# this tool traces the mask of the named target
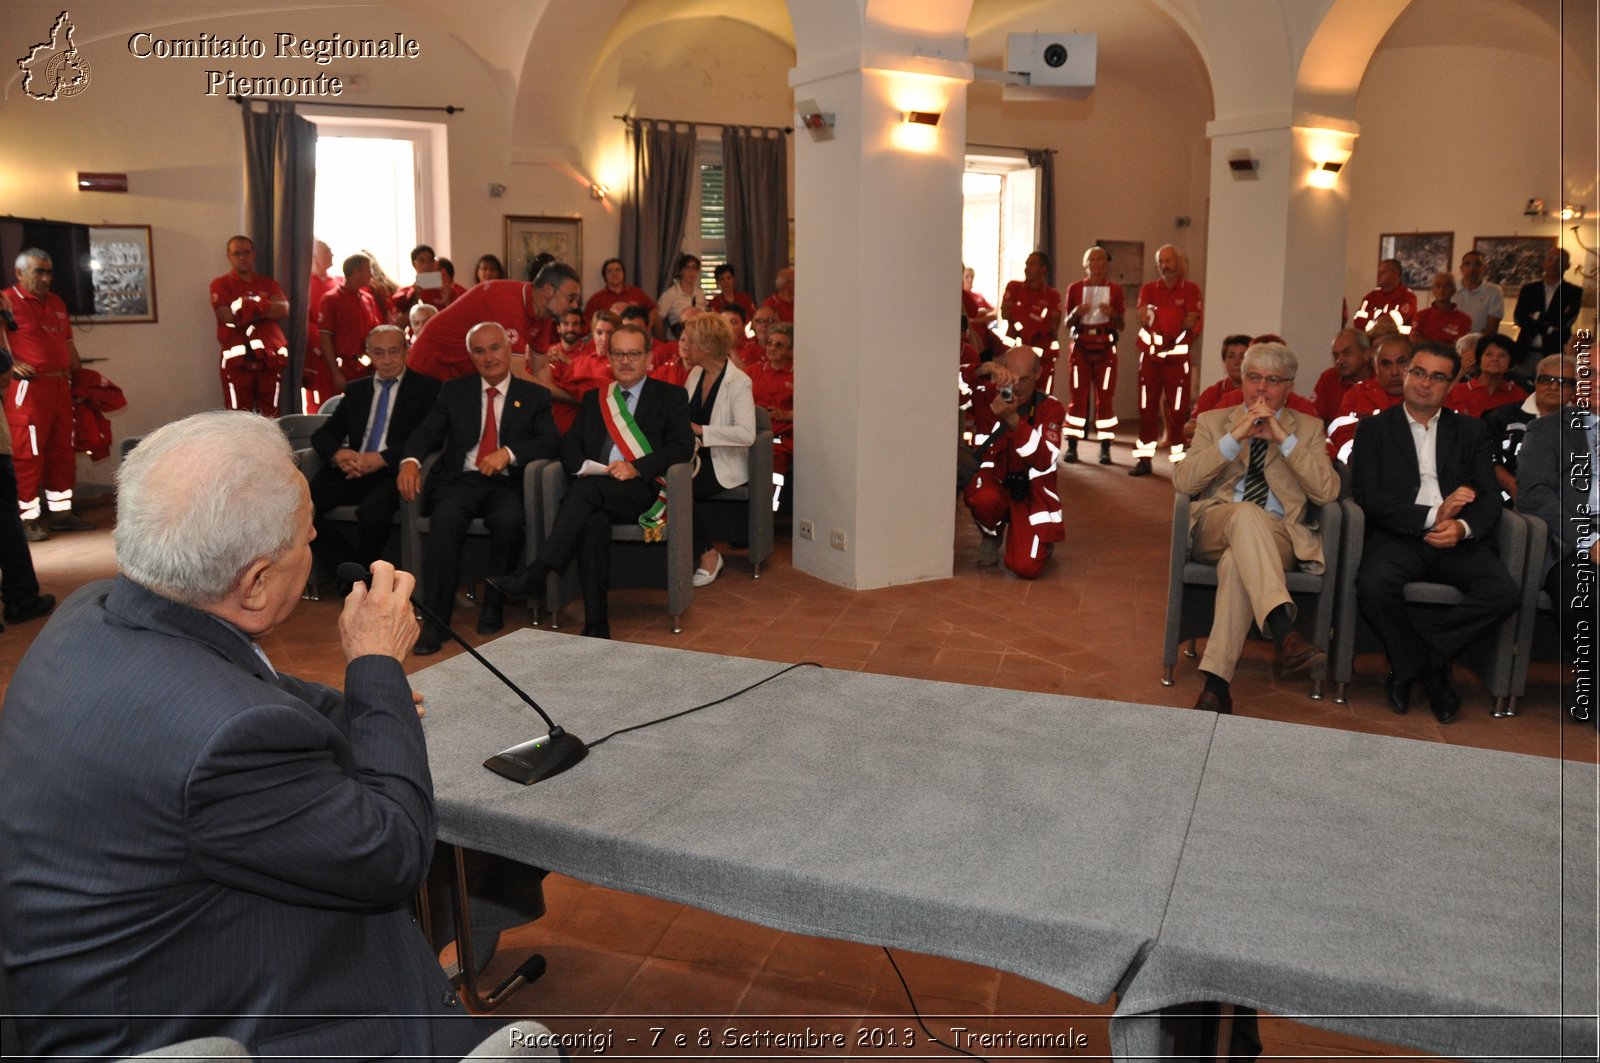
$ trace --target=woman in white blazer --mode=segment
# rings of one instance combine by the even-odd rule
[[[733,346],[733,331],[719,314],[700,314],[687,320],[679,345],[682,356],[690,371],[684,385],[689,397],[691,426],[697,438],[697,468],[693,482],[696,507],[694,522],[694,546],[698,559],[693,583],[697,588],[711,584],[720,573],[724,563],[711,538],[701,500],[748,482],[748,452],[756,437],[752,384],[746,373],[728,360]]]

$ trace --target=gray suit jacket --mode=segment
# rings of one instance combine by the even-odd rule
[[[1319,535],[1303,521],[1306,504],[1319,505],[1337,499],[1341,485],[1328,456],[1326,435],[1321,419],[1285,407],[1278,420],[1286,433],[1296,436],[1296,445],[1286,459],[1277,447],[1269,447],[1264,468],[1268,486],[1284,507],[1286,525],[1298,560],[1318,571],[1325,562]],[[1199,416],[1194,441],[1185,459],[1173,469],[1174,488],[1197,499],[1190,509],[1192,535],[1194,524],[1208,507],[1232,501],[1236,485],[1247,469],[1249,458],[1248,442],[1231,462],[1222,457],[1220,443],[1245,415],[1244,406],[1207,411]]]
[[[193,1037],[226,1035],[263,1055],[462,1056],[482,1037],[475,1022],[464,1021],[439,965],[404,906],[426,877],[434,839],[433,801],[423,737],[402,668],[389,657],[361,657],[345,673],[348,695],[273,672],[234,628],[122,578],[87,585],[61,606],[26,654],[10,684],[0,725],[0,932],[16,1010],[71,1019],[18,1019],[26,1051],[129,1055]]]
[[[1518,511],[1541,518],[1548,526],[1552,546],[1546,557],[1545,572],[1569,552],[1574,551],[1581,531],[1594,529],[1597,515],[1587,513],[1590,478],[1600,471],[1595,469],[1579,408],[1570,406],[1529,422],[1517,460]]]

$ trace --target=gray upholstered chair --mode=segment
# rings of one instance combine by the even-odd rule
[[[750,448],[747,483],[702,500],[698,511],[707,517],[714,540],[747,545],[754,578],[760,579],[760,565],[774,552],[773,457],[774,435],[768,410],[758,406],[755,410],[757,436]]]
[[[327,464],[314,449],[307,447],[294,451],[295,463],[309,483]],[[404,557],[403,508],[397,511],[392,521],[395,531],[390,540],[392,555],[400,558],[398,567],[410,571]],[[320,586],[332,575],[324,570],[320,561],[314,561],[303,597],[313,601],[320,600]],[[356,525],[357,506],[352,505],[333,507],[323,516],[334,523]]]
[[[1377,637],[1360,614],[1356,583],[1364,549],[1365,529],[1364,511],[1351,497],[1343,500],[1345,532],[1338,601],[1330,659],[1336,703],[1345,704],[1356,653],[1378,648]],[[1485,653],[1470,655],[1464,660],[1478,671],[1495,700],[1494,715],[1504,715],[1511,694],[1521,611],[1513,612],[1489,637]],[[1529,526],[1517,515],[1508,511],[1496,522],[1495,537],[1497,553],[1515,582],[1524,585]],[[1404,594],[1409,609],[1448,608],[1462,601],[1461,593],[1450,585],[1416,581],[1405,585]]]
[[[537,556],[537,545],[542,542],[544,525],[542,499],[544,475],[551,464],[559,469],[559,463],[545,458],[528,463],[523,475],[524,527],[523,560]],[[424,492],[420,491],[412,502],[402,502],[401,511],[402,538],[401,567],[415,576],[420,586],[423,576],[423,540],[430,528],[430,518],[424,515]],[[475,518],[470,522],[460,570],[462,582],[475,585],[486,573],[487,565],[486,551],[471,549],[475,540],[487,543],[488,531],[481,519]],[[426,485],[428,476],[440,454],[428,455],[421,468],[422,483]],[[534,627],[538,624],[537,599],[531,599],[528,604],[534,611]]]
[[[344,394],[342,393],[333,396],[322,403],[317,411],[319,415],[331,416],[344,400]]]
[[[1514,517],[1524,522],[1527,533],[1527,548],[1518,614],[1518,626],[1508,702],[1503,710],[1497,707],[1495,715],[1512,716],[1517,715],[1517,704],[1526,691],[1528,669],[1535,651],[1535,634],[1542,616],[1554,621],[1555,606],[1551,596],[1542,589],[1545,563],[1550,549],[1549,531],[1546,522],[1536,516],[1506,511],[1501,518]]]
[[[637,522],[612,524],[610,567],[611,588],[648,587],[665,588],[673,633],[681,633],[681,618],[692,602],[695,561],[693,546],[693,492],[691,467],[687,462],[671,466],[665,475],[668,519],[663,542],[647,543]],[[560,462],[550,462],[543,471],[543,533],[548,536],[569,484],[569,477]],[[548,580],[547,598],[552,628],[559,627],[561,606],[580,595],[575,563],[565,572],[553,572]]]
[[[1195,657],[1194,641],[1210,631],[1218,582],[1216,566],[1191,559],[1189,513],[1192,498],[1180,492],[1175,494],[1169,561],[1169,581],[1163,655],[1163,685],[1172,686],[1180,642],[1188,641],[1186,656]],[[1320,507],[1306,508],[1306,523],[1318,529],[1326,561],[1323,573],[1314,574],[1296,569],[1285,574],[1287,587],[1296,604],[1296,627],[1316,646],[1329,646],[1334,609],[1334,590],[1338,586],[1342,516],[1338,502],[1331,502]],[[1312,673],[1310,696],[1320,701],[1326,666]]]
[[[328,415],[321,413],[316,414],[290,414],[279,417],[276,422],[289,441],[292,448],[296,450],[310,447],[313,434],[328,420]]]

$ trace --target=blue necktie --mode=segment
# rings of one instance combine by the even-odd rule
[[[364,450],[370,452],[378,451],[386,427],[392,387],[396,380],[379,380],[382,390],[377,409],[375,411]]]

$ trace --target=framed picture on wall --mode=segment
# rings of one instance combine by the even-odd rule
[[[152,231],[149,225],[89,226],[94,312],[88,320],[97,323],[153,323],[158,321],[152,245]]]
[[[1401,264],[1402,281],[1408,288],[1425,290],[1430,288],[1435,273],[1452,271],[1453,232],[1418,232],[1405,234],[1380,234],[1379,260],[1396,259]]]
[[[539,254],[548,253],[570,265],[582,276],[581,218],[558,216],[505,216],[505,262],[508,279],[531,280],[528,274],[529,265]]]
[[[1549,250],[1555,247],[1557,242],[1555,236],[1481,236],[1474,238],[1473,249],[1481,253],[1485,260],[1485,280],[1509,289],[1519,288],[1523,284],[1539,280],[1542,273],[1542,259]]]

